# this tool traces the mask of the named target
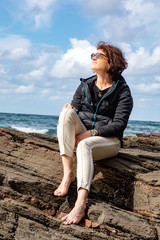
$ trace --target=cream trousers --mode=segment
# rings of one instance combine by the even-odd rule
[[[93,160],[99,160],[104,159],[115,156],[118,154],[120,147],[120,140],[116,137],[110,137],[108,138],[100,136],[94,136],[84,139],[79,142],[76,150],[77,160],[77,186],[78,190],[81,187],[89,191],[94,171],[94,167]],[[73,109],[69,108],[64,108],[60,114],[57,129],[57,133],[60,151],[60,155],[66,155],[73,158],[73,154],[75,147],[75,136],[85,131],[87,131],[77,114]]]

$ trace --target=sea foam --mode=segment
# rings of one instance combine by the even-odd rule
[[[28,127],[23,127],[12,125],[11,128],[15,130],[21,131],[27,133],[37,133],[46,134],[48,131],[48,129],[39,129]]]

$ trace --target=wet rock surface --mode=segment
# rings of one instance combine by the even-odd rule
[[[102,240],[100,239],[119,240],[143,239],[154,240],[160,239],[160,134],[153,133],[148,135],[140,134],[136,137],[130,136],[124,138],[124,147],[116,157],[95,162],[95,172],[88,200],[85,218],[77,225],[72,225],[66,226],[61,222],[60,217],[71,210],[74,205],[76,197],[76,181],[71,186],[68,195],[64,197],[55,197],[53,194],[54,190],[60,183],[62,176],[62,168],[58,145],[56,138],[40,134],[27,134],[20,132],[3,128],[0,128],[0,239],[7,240],[34,240],[85,239]],[[76,157],[74,163],[74,170],[76,173]]]

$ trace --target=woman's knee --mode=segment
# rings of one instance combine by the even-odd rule
[[[76,113],[72,108],[66,108],[62,110],[60,114],[60,117],[58,117],[64,121],[74,121]]]
[[[89,143],[88,138],[81,140],[78,144],[77,148],[77,152],[78,152],[81,151],[79,152],[90,151],[88,152],[92,151],[91,145]]]
[[[75,113],[75,111],[71,108],[66,108],[62,109],[62,110],[60,114],[61,115],[67,115],[65,114],[70,115],[71,115]]]

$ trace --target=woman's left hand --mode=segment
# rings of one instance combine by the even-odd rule
[[[89,130],[87,131],[82,133],[78,135],[76,135],[75,141],[75,145],[77,148],[78,143],[82,140],[84,139],[92,136],[91,133],[91,131]]]

